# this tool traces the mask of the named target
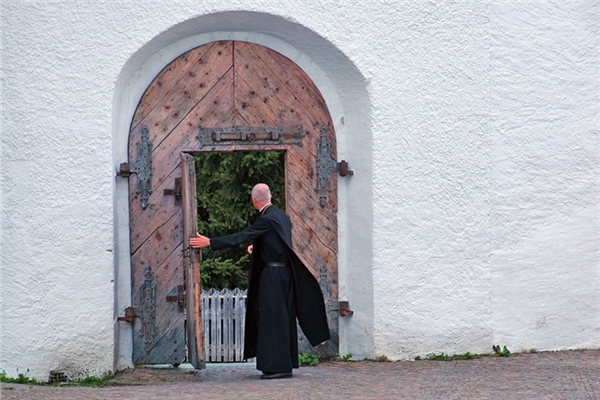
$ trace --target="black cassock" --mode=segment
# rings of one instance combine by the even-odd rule
[[[289,217],[281,210],[270,204],[251,226],[238,233],[217,238],[211,238],[211,248],[215,250],[236,245],[253,240],[253,250],[249,280],[245,329],[244,359],[257,357],[257,369],[267,373],[286,372],[298,367],[298,355],[296,317],[308,341],[314,346],[330,339],[323,296],[318,282],[298,257],[292,248],[291,225]],[[286,264],[288,266],[266,266],[273,262]]]

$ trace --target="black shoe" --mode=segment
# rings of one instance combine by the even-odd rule
[[[292,372],[282,372],[280,373],[264,373],[261,375],[261,379],[275,379],[290,378],[294,377]]]

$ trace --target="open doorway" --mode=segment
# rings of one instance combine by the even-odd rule
[[[285,152],[279,151],[250,152],[236,151],[234,152],[213,152],[199,153],[195,154],[197,216],[198,232],[209,237],[216,237],[239,232],[251,224],[257,217],[256,211],[251,204],[250,197],[253,186],[258,183],[265,183],[271,188],[273,205],[285,210]],[[244,328],[250,259],[246,244],[215,251],[209,248],[203,250],[200,264],[202,329],[204,337],[205,361],[209,363],[236,362],[243,361]]]
[[[198,231],[205,236],[212,237],[222,236],[238,232],[250,225],[257,217],[256,211],[252,206],[250,195],[253,186],[258,183],[266,183],[271,189],[273,205],[285,211],[285,153],[280,151],[250,152],[234,151],[236,152],[209,152],[195,154],[196,172],[196,196],[198,211]],[[244,244],[236,247],[213,251],[209,248],[203,250],[201,269],[201,284],[204,291],[212,289],[246,289],[249,264],[249,257]]]

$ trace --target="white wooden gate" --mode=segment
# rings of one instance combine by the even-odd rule
[[[212,289],[201,293],[202,321],[204,336],[206,362],[243,362],[243,351],[246,305],[247,291],[237,288],[232,291],[227,289],[220,290]]]

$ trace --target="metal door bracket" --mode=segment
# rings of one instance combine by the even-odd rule
[[[181,178],[175,178],[175,185],[173,189],[164,189],[164,196],[171,195],[175,196],[175,200],[178,204],[180,202],[182,197],[181,186],[182,182]]]
[[[177,295],[170,295],[166,296],[166,302],[177,302],[178,304],[178,311],[179,313],[183,313],[184,309],[185,293],[184,286],[182,285],[178,285],[177,288]]]
[[[265,144],[269,145],[278,144],[292,144],[302,146],[301,142],[305,135],[302,129],[302,125],[289,128],[276,126],[260,127],[236,126],[221,128],[206,128],[200,127],[197,137],[200,143],[199,147],[210,146],[228,146],[238,144]]]

